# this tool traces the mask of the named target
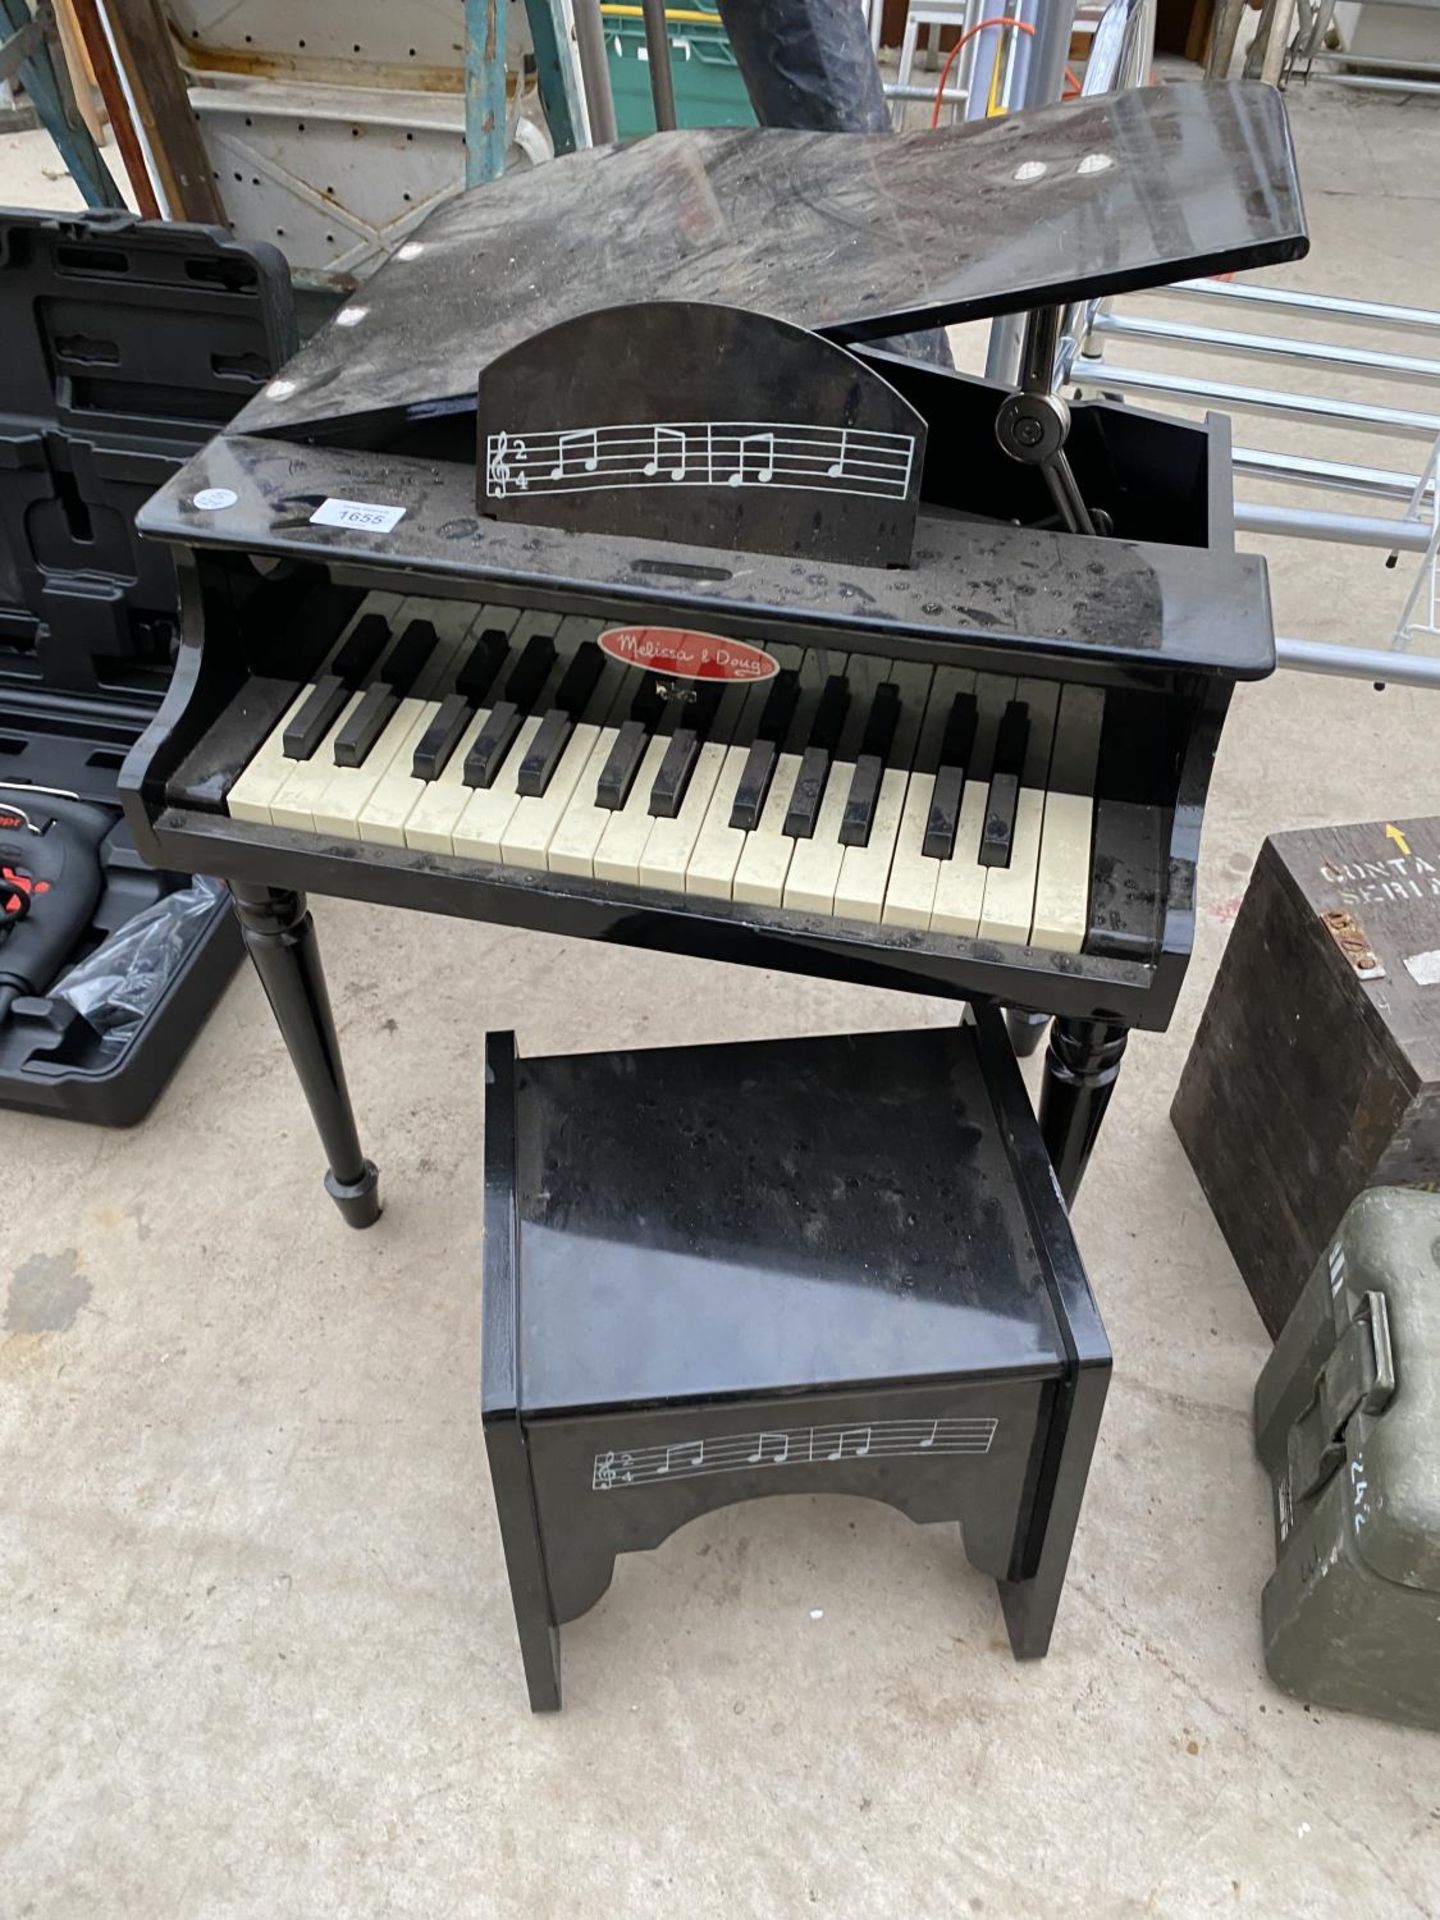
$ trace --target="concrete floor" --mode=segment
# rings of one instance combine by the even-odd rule
[[[1265,1484],[1252,1455],[1247,1408],[1268,1343],[1167,1121],[1170,1096],[1261,837],[1294,824],[1440,812],[1439,696],[1285,675],[1238,698],[1208,811],[1196,961],[1171,1032],[1136,1039],[1075,1220],[1117,1357],[1114,1381],[1052,1655],[1032,1667],[1011,1662],[993,1588],[968,1568],[956,1537],[862,1502],[782,1499],[730,1510],[621,1565],[609,1597],[565,1634],[567,1711],[544,1721],[527,1714],[477,1418],[482,1032],[513,1025],[528,1052],[947,1022],[944,1005],[324,902],[317,910],[356,1101],[389,1198],[382,1226],[349,1235],[320,1191],[316,1145],[255,982],[240,976],[146,1126],[124,1135],[0,1115],[0,1159],[9,1166],[9,1334],[0,1349],[0,1916],[60,1917],[739,1915],[1413,1915],[1440,1912],[1440,1741],[1366,1720],[1312,1711],[1272,1690],[1260,1664],[1257,1596],[1274,1561]],[[1440,306],[1433,107],[1314,90],[1295,101],[1317,249],[1293,282]],[[1395,584],[1377,553],[1274,547],[1280,626],[1317,637],[1381,639]],[[0,142],[0,201],[18,199],[13,142]]]

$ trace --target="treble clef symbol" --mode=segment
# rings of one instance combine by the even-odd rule
[[[504,497],[512,477],[512,471],[507,459],[509,436],[503,431],[490,437],[486,478],[487,492],[498,499]]]
[[[612,1450],[596,1459],[594,1471],[594,1485],[596,1490],[611,1490],[616,1480],[615,1455]]]

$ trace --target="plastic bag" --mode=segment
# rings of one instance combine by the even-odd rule
[[[50,990],[48,997],[68,1003],[101,1035],[106,1055],[122,1053],[162,996],[226,890],[220,881],[197,876],[190,886],[167,895],[116,930]]]

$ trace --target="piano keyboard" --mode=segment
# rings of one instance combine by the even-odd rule
[[[702,898],[748,902],[804,916],[970,936],[1056,952],[1079,952],[1086,940],[1104,696],[1098,688],[778,645],[779,674],[765,684],[665,683],[612,659],[593,644],[603,624],[588,618],[372,593],[228,791],[227,809],[237,820]]]

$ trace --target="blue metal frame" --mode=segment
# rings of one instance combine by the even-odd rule
[[[42,123],[91,208],[124,208],[126,203],[84,123],[72,124],[66,115],[64,94],[47,44],[42,44],[20,70],[20,80]],[[0,0],[0,23],[16,33],[30,26],[33,16],[26,0]]]

